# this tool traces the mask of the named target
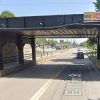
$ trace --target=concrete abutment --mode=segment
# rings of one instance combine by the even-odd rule
[[[6,32],[6,35],[4,35],[5,31],[3,34],[3,31],[0,35],[0,76],[4,75],[4,73],[13,72],[19,69],[19,70],[22,69],[27,65],[28,65],[32,66],[36,64],[35,44],[35,37],[25,37],[21,35],[14,36],[12,35],[8,35]],[[32,61],[28,61],[24,62],[24,51],[23,49],[25,44],[30,44],[32,55]],[[12,67],[8,69],[6,68],[5,70],[6,65],[5,68],[4,66],[7,63],[13,63],[11,62],[17,62],[20,64],[15,66],[17,67]],[[17,59],[14,61],[15,57]]]

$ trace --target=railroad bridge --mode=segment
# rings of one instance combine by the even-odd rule
[[[14,54],[16,54],[18,57],[19,64],[24,64],[24,61],[23,48],[26,43],[31,45],[32,51],[32,59],[34,64],[36,64],[36,60],[35,45],[35,37],[51,37],[62,38],[60,37],[67,38],[97,38],[97,59],[100,59],[100,24],[99,22],[91,23],[92,22],[85,23],[84,20],[84,14],[74,14],[72,15],[59,15],[41,16],[36,16],[24,17],[6,18],[0,18],[0,70],[3,70],[4,68],[5,57],[8,53],[9,55],[7,56],[10,56]],[[17,50],[13,48],[17,48],[19,50],[15,51]],[[11,59],[10,57],[9,59]]]

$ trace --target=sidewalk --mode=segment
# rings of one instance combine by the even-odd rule
[[[4,65],[4,70],[1,70],[0,72],[0,76],[3,76],[8,74],[11,73],[21,70],[26,69],[24,68],[29,68],[33,66],[33,64],[32,60],[28,60],[30,61],[25,61],[25,64],[21,65],[17,62],[15,62],[9,63]],[[43,60],[48,60],[55,57],[63,52],[67,51],[65,50],[64,50],[60,52],[55,52],[51,54],[53,55],[47,55],[49,56],[46,55],[41,58],[42,57],[36,57],[36,61],[38,61],[35,63],[40,64],[41,64]]]
[[[49,55],[45,54],[44,56],[40,57],[36,57],[37,63],[38,64],[42,62],[40,61],[47,60],[48,60],[52,58],[57,56],[58,55],[62,53],[62,52],[53,52],[53,53]],[[64,52],[66,51],[62,51]]]

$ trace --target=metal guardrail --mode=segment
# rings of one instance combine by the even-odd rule
[[[97,52],[95,51],[90,51],[92,52],[87,52],[87,54],[88,56],[97,57]]]
[[[90,51],[92,52],[88,52],[87,55],[90,59],[90,60],[96,64],[97,56],[97,52],[95,51]]]

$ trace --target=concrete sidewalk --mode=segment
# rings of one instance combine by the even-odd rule
[[[32,60],[28,60],[24,62],[26,63],[22,65],[20,64],[18,63],[20,62],[15,62],[9,63],[4,65],[4,70],[1,70],[0,72],[0,76],[4,76],[8,74],[13,73],[17,71],[22,70],[26,68],[29,68],[35,65],[33,64]],[[36,61],[38,61],[35,63],[40,64],[45,61],[47,61],[52,58],[56,58],[55,57],[63,52],[66,52],[66,50],[62,50],[64,51],[52,53],[52,55],[47,55],[49,56],[45,55],[41,58],[42,57],[36,57]]]

